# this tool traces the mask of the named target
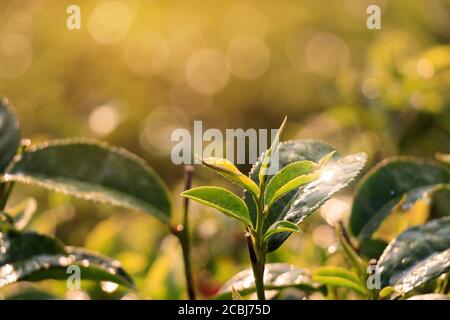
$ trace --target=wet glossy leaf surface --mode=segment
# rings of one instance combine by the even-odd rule
[[[286,288],[298,288],[309,292],[317,290],[312,284],[311,274],[305,270],[289,264],[281,263],[274,263],[272,264],[266,264],[266,268],[264,276],[265,290],[280,290]],[[237,274],[223,285],[217,296],[218,299],[230,299],[232,295],[233,287],[240,295],[244,296],[249,294],[255,292],[255,287],[252,269],[247,269]]]
[[[450,217],[443,218],[434,220],[424,225],[413,227],[403,233],[389,244],[380,258],[378,265],[381,278],[381,283],[382,287],[389,286],[393,286],[400,295],[408,292],[434,278],[450,270]]]
[[[90,252],[80,248],[64,246],[62,242],[52,238],[32,232],[26,232],[22,233],[3,223],[0,226],[0,287],[19,281],[37,281],[47,279],[66,279],[71,275],[67,273],[67,267],[74,264],[80,268],[80,272],[81,280],[110,281],[126,286],[132,287],[133,283],[132,279],[121,267],[118,261]]]
[[[154,171],[141,159],[125,150],[90,141],[72,140],[65,140],[37,146],[24,153],[20,159],[16,161],[5,176],[4,180],[36,185],[52,190],[88,200],[105,203],[152,214],[164,222],[168,222],[171,214],[171,208],[169,196],[164,184]]]
[[[0,172],[3,172],[5,168],[15,155],[20,143],[20,131],[19,124],[6,99],[0,97]]]
[[[335,150],[327,144],[320,141],[312,140],[297,140],[295,141],[290,141],[279,143],[279,168],[280,170],[290,164],[299,161],[307,160],[309,161],[318,162],[326,155]],[[288,205],[295,195],[297,191],[292,191],[281,198],[271,206],[268,216],[268,221],[265,227],[267,229],[275,222],[282,212],[284,208]],[[250,210],[250,214],[254,224],[256,221],[256,209],[252,199],[247,192],[243,197]],[[261,165],[260,160],[264,157],[264,153],[258,162],[255,163],[249,175],[252,180],[259,184],[259,179],[258,175]],[[269,180],[273,177],[269,177],[267,179]]]
[[[362,153],[358,153],[341,158],[337,156],[325,166],[319,178],[280,199],[272,208],[268,213],[266,228],[275,222],[285,220],[290,221],[298,225],[306,218],[316,210],[336,193],[346,187],[359,173],[366,161],[366,155]],[[284,145],[288,150],[284,155],[288,158],[297,158],[297,152],[302,152],[317,148],[318,153],[299,153],[303,156],[315,156],[311,161],[319,161],[325,155],[333,150],[329,150],[323,155],[319,150],[323,151],[327,149],[326,145],[314,143],[308,146],[311,142],[300,142]],[[269,239],[268,250],[270,252],[275,250],[289,237],[290,233],[280,233],[274,235]],[[302,144],[304,148],[297,148]]]
[[[381,223],[383,217],[387,216],[392,208],[400,201],[404,193],[409,192],[415,189],[442,183],[450,183],[450,170],[444,166],[437,163],[410,158],[395,158],[383,162],[378,165],[368,173],[359,185],[352,208],[350,220],[350,230],[355,236],[359,236],[363,229],[370,223],[365,232],[366,235],[373,233],[374,229]],[[379,218],[372,218],[378,214]],[[450,198],[446,200],[450,202]]]

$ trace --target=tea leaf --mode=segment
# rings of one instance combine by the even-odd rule
[[[252,180],[248,177],[239,171],[229,160],[220,158],[206,158],[202,159],[202,163],[206,166],[212,169],[227,179],[237,184],[252,193],[256,200],[259,195],[259,188],[257,184]]]
[[[19,124],[14,113],[13,112],[10,107],[7,99],[0,97],[0,173],[3,172],[7,165],[8,165],[15,155],[20,143],[20,131]]]
[[[313,286],[310,273],[307,271],[289,264],[281,263],[273,263],[271,264],[266,264],[264,278],[265,290],[281,290],[285,288],[297,288],[309,292],[317,291],[318,289]],[[238,273],[225,283],[220,290],[216,298],[219,299],[231,299],[233,288],[242,296],[255,292],[255,287],[253,273],[252,269],[248,269]]]
[[[198,187],[186,191],[182,193],[182,196],[186,197],[212,208],[216,209],[228,216],[232,217],[241,221],[247,225],[251,225],[251,221],[249,216],[249,212],[247,207],[243,200],[233,193],[225,189],[217,187]]]
[[[328,266],[317,269],[314,273],[312,277],[313,281],[323,284],[332,286],[349,288],[354,290],[365,297],[368,293],[367,289],[362,285],[357,275],[351,272],[346,269],[341,267],[336,267]]]
[[[436,162],[429,162],[418,159],[401,157],[399,158],[393,158],[382,162],[369,172],[360,183],[353,203],[349,226],[352,233],[356,236],[360,236],[364,228],[368,227],[364,232],[364,238],[373,232],[383,219],[402,198],[404,194],[418,188],[440,184],[446,184],[450,183],[450,169]],[[450,200],[447,196],[446,202],[450,204]],[[379,215],[376,219],[372,217]]]
[[[278,221],[288,220],[298,225],[305,218],[319,207],[335,193],[343,188],[354,179],[364,165],[366,158],[365,154],[356,154],[337,161],[339,154],[332,154],[332,158],[329,163],[325,166],[320,178],[305,187],[301,187],[286,194],[272,205],[266,218],[265,231],[274,223]],[[298,140],[294,141],[283,142],[279,144],[279,152],[280,170],[290,164],[299,161],[306,160],[318,163],[322,159],[335,150],[330,146],[320,141],[310,140]],[[276,250],[291,234],[287,232],[274,235],[269,239],[268,252]],[[246,193],[244,197],[250,212],[253,223],[256,221],[256,209],[250,196]],[[259,180],[258,174],[264,154],[253,167],[250,173],[250,178],[258,184]],[[271,175],[267,179],[270,184]],[[286,219],[288,211],[290,219]]]
[[[434,194],[443,190],[450,190],[450,184],[437,184],[434,185],[416,188],[404,194],[398,199],[396,198],[388,203],[371,218],[362,230],[359,236],[360,239],[366,239],[374,235],[374,238],[388,241],[410,227],[415,225],[422,224],[427,220],[429,213],[429,208]],[[384,230],[383,226],[389,227],[396,230]]]
[[[59,240],[32,232],[21,232],[3,224],[0,227],[0,253],[0,288],[9,284],[19,281],[37,281],[47,279],[55,279],[64,280],[68,278],[67,267],[73,265],[80,267],[81,280],[109,281],[129,287],[133,287],[133,282],[131,278],[120,266],[118,261],[79,248],[64,246]]]
[[[28,198],[11,208],[8,208],[8,213],[12,217],[15,228],[19,230],[22,230],[26,228],[30,222],[35,212],[37,207],[37,201],[33,198]]]
[[[275,223],[268,229],[263,238],[263,241],[266,242],[270,237],[271,236],[277,233],[286,232],[293,232],[302,233],[302,231],[298,226],[291,222],[287,221],[279,221]]]
[[[390,243],[381,256],[377,264],[379,269],[382,287],[389,286],[393,286],[398,295],[402,295],[450,270],[450,217],[444,217],[444,218],[433,220],[429,223],[411,228],[404,232]]]
[[[299,189],[288,205],[283,210],[280,215],[276,217],[277,221],[287,220],[299,225],[310,215],[337,192],[344,188],[357,176],[364,165],[366,160],[366,155],[362,153],[358,153],[341,158],[325,167],[319,178]],[[290,235],[281,233],[271,237],[269,241],[269,249],[272,251],[279,247],[287,238]]]
[[[170,218],[171,206],[166,186],[155,172],[144,161],[128,151],[97,142],[82,140],[62,140],[36,146],[23,153],[20,158],[16,159],[3,177],[3,181],[13,181],[40,186],[52,190],[88,200],[105,203],[148,213],[158,218],[163,222],[168,223]]]
[[[289,164],[274,175],[267,185],[264,198],[264,205],[268,208],[277,200],[287,193],[315,179],[317,175],[312,174],[318,167],[318,165],[311,161],[303,160],[305,161],[300,161]]]
[[[268,175],[268,169],[272,164],[273,166],[273,160],[280,160],[278,159],[274,159],[273,157],[274,153],[277,153],[278,151],[279,140],[284,128],[287,121],[287,117],[285,117],[279,129],[278,130],[270,148],[263,154],[263,161],[262,159],[261,164],[258,175],[260,185],[266,184],[266,175]]]

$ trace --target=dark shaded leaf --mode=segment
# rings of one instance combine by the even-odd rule
[[[431,202],[431,199],[435,193],[446,189],[450,189],[450,184],[437,184],[435,185],[425,186],[414,189],[402,195],[399,199],[397,198],[392,200],[380,209],[367,223],[361,231],[359,238],[362,239],[368,239],[378,230],[383,222],[384,221],[395,212],[402,212],[405,214],[410,211],[416,203],[420,201],[427,202]],[[411,222],[411,225],[403,227],[405,228],[410,227],[415,219],[412,217],[402,217],[406,219],[405,223]],[[425,216],[414,224],[420,224],[424,222]],[[397,231],[396,235],[397,235],[405,229]],[[393,238],[389,238],[388,241]]]
[[[389,286],[393,286],[398,294],[402,295],[450,270],[450,216],[445,218],[437,219],[423,225],[410,228],[390,243],[381,256],[377,264],[380,274],[382,287]]]
[[[266,264],[266,266],[264,278],[265,290],[280,290],[286,288],[297,288],[309,292],[318,290],[312,284],[311,276],[309,272],[305,270],[289,264],[281,263],[275,263],[271,264]],[[217,296],[218,299],[230,299],[232,296],[233,287],[242,296],[255,292],[254,279],[252,269],[247,269],[237,274],[224,284]]]
[[[385,242],[385,241],[373,239],[365,239],[360,242],[359,247],[360,251],[359,252],[362,257],[364,257],[369,260],[372,259],[378,259],[381,255],[387,246],[389,244]]]
[[[4,181],[13,181],[40,186],[52,190],[88,200],[119,206],[129,209],[142,211],[153,215],[165,223],[169,222],[171,211],[170,201],[166,186],[155,172],[141,159],[128,151],[97,142],[81,140],[62,140],[36,146],[31,148],[15,161],[3,178]]]
[[[387,216],[392,209],[402,198],[404,194],[418,188],[443,183],[450,183],[450,169],[438,163],[430,162],[412,158],[394,158],[382,162],[369,172],[360,183],[353,203],[350,221],[350,229],[353,235],[358,236],[375,215],[380,215],[372,221],[365,234],[371,234],[375,226],[380,224],[383,217]]]
[[[66,279],[71,275],[67,273],[67,266],[74,265],[80,267],[81,280],[109,281],[129,287],[133,287],[133,282],[131,278],[121,267],[118,261],[79,248],[64,246],[59,240],[32,232],[21,232],[3,223],[0,227],[0,287],[19,281],[37,281],[47,279]]]
[[[20,131],[19,124],[14,113],[12,111],[10,107],[7,99],[0,97],[0,173],[3,172],[6,167],[10,162],[13,158],[19,146],[21,137],[20,136]]]

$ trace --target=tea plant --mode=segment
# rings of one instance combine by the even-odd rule
[[[170,230],[180,241],[186,266],[186,278],[190,299],[195,297],[189,259],[189,234],[187,226],[187,201],[185,204],[184,225],[172,226],[171,221],[172,206],[166,185],[152,169],[139,157],[125,150],[96,141],[78,139],[49,141],[35,146],[19,148],[21,139],[19,125],[6,99],[1,99],[0,104],[0,163],[0,211],[4,211],[11,191],[15,183],[21,183],[34,185],[87,200],[108,204],[147,213],[155,217],[168,226]],[[0,215],[0,287],[22,279],[31,281],[52,278],[68,278],[65,269],[68,265],[76,264],[83,268],[82,273],[83,279],[112,281],[132,286],[132,279],[120,268],[120,264],[116,261],[90,253],[78,248],[66,247],[58,240],[46,236],[20,230],[24,224],[22,220],[15,221],[6,211]],[[186,179],[190,180],[190,172]]]
[[[442,295],[434,295],[433,299],[446,298],[445,294],[449,293],[450,247],[450,217],[448,217],[450,206],[450,169],[448,165],[414,158],[399,157],[383,161],[368,173],[362,180],[356,192],[349,224],[350,230],[357,241],[352,240],[342,224],[338,225],[336,231],[341,247],[354,271],[336,267],[326,267],[316,270],[313,279],[320,283],[335,287],[345,287],[353,290],[363,297],[373,299],[390,298],[395,299],[407,297],[420,293],[422,288],[428,284],[432,290]],[[376,271],[379,278],[379,287],[372,286],[372,291],[367,286]],[[441,154],[438,158],[445,161],[446,157]]]
[[[258,299],[265,299],[265,285],[269,288],[301,285],[308,276],[298,277],[300,271],[287,265],[266,265],[266,255],[280,247],[291,233],[301,233],[300,224],[334,194],[349,184],[357,175],[362,168],[366,160],[365,154],[361,153],[340,157],[332,147],[320,141],[300,140],[279,143],[280,136],[286,123],[285,118],[271,146],[259,159],[248,176],[244,175],[228,160],[219,158],[202,159],[203,164],[244,189],[245,193],[243,199],[228,190],[217,187],[199,187],[183,192],[183,196],[218,210],[224,214],[240,221],[243,225],[247,242],[256,292]],[[223,291],[231,292],[231,287],[246,294],[251,289],[248,285],[249,271],[244,271],[227,283]],[[279,161],[279,170],[274,174],[268,175],[270,166],[275,164],[274,161]],[[285,279],[292,277],[295,281],[285,280],[277,285],[277,277]],[[270,278],[272,282],[264,283],[264,277]],[[243,287],[243,282],[247,282],[247,289]]]
[[[134,282],[117,261],[85,249],[65,245],[56,238],[25,230],[37,208],[35,200],[26,200],[12,207],[8,202],[14,185],[18,183],[34,185],[80,198],[147,213],[160,220],[179,241],[183,257],[187,294],[190,299],[195,299],[196,295],[190,258],[191,250],[188,209],[190,199],[217,210],[241,223],[247,244],[251,268],[240,272],[227,281],[217,294],[216,299],[238,299],[255,292],[259,299],[266,299],[266,291],[279,292],[286,288],[297,288],[307,294],[318,292],[330,299],[341,299],[349,291],[364,299],[447,299],[450,286],[450,163],[448,155],[439,154],[436,161],[402,157],[387,159],[368,172],[358,185],[352,206],[348,227],[342,221],[336,224],[336,239],[349,267],[327,265],[312,271],[285,263],[266,263],[268,254],[278,249],[292,233],[302,233],[301,224],[334,194],[347,186],[361,171],[366,161],[365,153],[342,156],[332,147],[324,142],[312,140],[279,141],[286,122],[286,118],[269,149],[261,155],[247,177],[228,160],[219,158],[202,158],[202,164],[243,189],[243,196],[238,195],[226,189],[212,186],[191,188],[192,168],[186,166],[182,224],[172,222],[173,209],[167,186],[145,161],[128,151],[96,141],[80,139],[54,140],[31,146],[29,141],[21,139],[20,126],[6,99],[0,99],[0,288],[18,281],[37,281],[45,279],[68,279],[67,266],[78,266],[84,280],[108,281],[134,289]]]

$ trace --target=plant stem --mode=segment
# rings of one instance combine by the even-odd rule
[[[255,286],[258,300],[265,300],[264,278],[265,262],[266,256],[265,245],[262,239],[263,237],[264,222],[265,218],[263,210],[263,203],[264,185],[262,190],[261,188],[260,197],[255,201],[257,205],[256,229],[253,235],[249,232],[246,233],[246,238],[255,282]]]
[[[264,279],[265,257],[261,260],[256,253],[255,248],[253,244],[253,240],[250,232],[246,232],[245,237],[247,244],[254,277],[255,282],[255,286],[258,300],[265,300]]]
[[[189,208],[189,199],[184,197],[183,202],[183,218],[182,222],[183,223],[171,228],[171,232],[177,237],[180,243],[182,251],[186,283],[187,288],[188,296],[190,300],[195,300],[196,296],[191,263],[190,255],[191,249],[190,241],[189,224],[188,214]],[[194,172],[193,166],[185,166],[184,173],[185,186],[184,190],[190,190],[192,183],[193,170]]]

